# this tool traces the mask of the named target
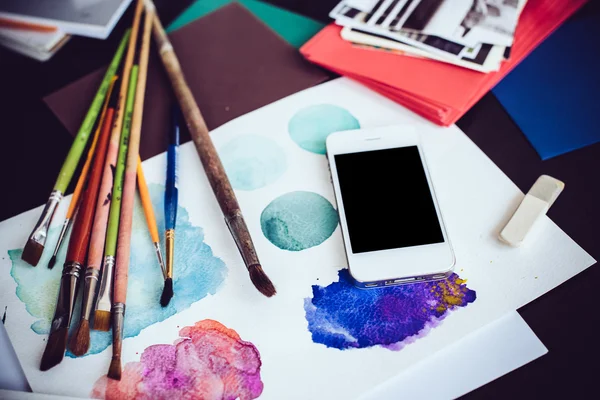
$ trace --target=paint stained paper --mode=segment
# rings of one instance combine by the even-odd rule
[[[180,337],[172,344],[154,345],[147,348],[140,357],[140,361],[127,363],[124,367],[122,379],[118,381],[110,379],[106,376],[101,377],[95,384],[89,397],[96,398],[122,400],[131,400],[143,398],[177,399],[182,398],[235,400],[236,399],[255,399],[262,393],[263,385],[260,375],[261,362],[259,352],[253,344],[242,340],[236,332],[213,320],[202,320],[191,326],[181,329],[179,333]]]
[[[266,298],[253,287],[191,142],[180,146],[179,204],[174,275],[174,296],[168,308],[161,308],[158,301],[163,284],[139,202],[136,202],[123,348],[124,377],[119,384],[105,381],[111,353],[110,335],[94,333],[90,354],[80,358],[66,357],[59,366],[43,373],[39,369],[66,249],[61,250],[55,270],[46,270],[47,253],[35,269],[19,260],[23,245],[41,210],[32,210],[0,224],[0,307],[8,306],[7,331],[34,392],[80,397],[138,398],[177,398],[183,391],[202,397],[253,399],[355,398],[510,311],[536,298],[593,263],[593,259],[546,217],[539,224],[539,235],[517,250],[498,243],[496,230],[512,214],[523,194],[457,127],[440,128],[421,119],[396,104],[347,79],[342,78],[299,93],[223,125],[211,133],[238,198],[263,267],[279,291],[273,298]],[[353,287],[347,270],[337,210],[324,153],[326,136],[335,131],[384,126],[411,123],[420,134],[439,202],[457,259],[455,274],[448,280],[387,289],[363,290]],[[164,153],[143,163],[159,227],[163,231],[162,201],[167,160]],[[68,197],[57,210],[48,243],[53,246],[68,205]],[[373,213],[395,211],[393,198]]]

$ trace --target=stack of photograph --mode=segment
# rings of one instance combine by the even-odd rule
[[[454,124],[461,117],[570,16],[579,9],[586,0],[567,0],[559,1],[537,0],[342,0],[330,14],[336,20],[324,28],[300,49],[301,54],[308,60],[338,74],[349,77],[435,123],[446,126]]]
[[[332,11],[330,15],[338,25],[343,26],[341,33],[343,39],[357,46],[365,47],[380,51],[387,51],[403,56],[421,57],[451,64],[485,73],[499,70],[502,63],[510,57],[510,51],[518,21],[526,0],[343,0]]]

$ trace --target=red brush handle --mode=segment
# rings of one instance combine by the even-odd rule
[[[110,136],[114,112],[114,108],[109,108],[102,123],[102,128],[93,163],[89,172],[88,184],[83,194],[79,210],[75,219],[66,258],[67,263],[76,262],[82,265],[84,264],[91,235],[92,226],[97,199]]]

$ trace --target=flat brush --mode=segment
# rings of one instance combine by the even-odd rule
[[[135,64],[130,71],[129,88],[126,103],[123,128],[121,134],[118,155],[118,160],[115,168],[114,179],[114,183],[110,205],[104,252],[104,260],[102,272],[102,279],[98,296],[95,308],[94,325],[94,330],[106,331],[110,330],[112,302],[113,278],[120,220],[120,216],[122,204],[122,194],[124,183],[124,177],[130,133],[131,118],[135,93],[135,87],[137,80],[138,68]]]
[[[110,105],[102,122],[102,128],[101,139],[91,172],[90,185],[96,185],[95,211],[90,237],[85,275],[83,298],[80,321],[69,343],[69,348],[74,355],[81,356],[88,351],[90,343],[90,328],[89,321],[93,307],[93,303],[99,278],[108,216],[108,206],[105,202],[105,198],[99,197],[102,192],[102,175],[110,142],[110,137],[117,97],[115,92],[110,98]]]
[[[119,224],[117,255],[115,266],[115,280],[112,313],[113,337],[112,357],[107,376],[112,379],[121,380],[121,359],[124,321],[126,301],[131,244],[132,221],[136,188],[137,168],[139,160],[139,149],[144,102],[152,21],[155,14],[153,4],[150,6],[146,3],[143,34],[139,58],[139,75],[137,79],[135,98],[129,142],[122,198],[121,214]]]
[[[58,238],[53,254],[48,264],[48,268],[52,269],[55,264],[57,255],[59,251],[65,236],[70,226],[77,207],[79,204],[80,196],[87,178],[88,173],[95,151],[97,143],[102,127],[102,121],[104,121],[108,104],[114,85],[116,79],[116,75],[111,81],[103,107],[98,122],[91,145],[88,151],[86,160],[79,177],[70,202],[69,207]]]
[[[240,252],[254,286],[265,296],[270,297],[276,293],[275,287],[263,270],[258,258],[250,235],[235,195],[219,157],[210,137],[208,129],[191,91],[186,81],[173,48],[157,15],[153,22],[153,34],[162,61],[192,138],[210,184],[224,215],[226,223]]]
[[[180,127],[179,126],[179,112],[178,107],[174,106],[172,112],[172,127],[169,137],[169,144],[167,152],[167,167],[165,191],[164,204],[165,226],[166,260],[166,273],[163,291],[160,300],[161,306],[166,307],[173,295],[174,248],[175,231],[178,202],[178,152]]]
[[[111,134],[111,139],[107,156],[107,161],[105,165],[100,197],[104,199],[109,209],[104,248],[104,260],[101,275],[100,289],[95,307],[93,330],[108,331],[110,327],[110,315],[112,304],[113,271],[116,253],[117,236],[121,204],[121,196],[123,184],[123,177],[127,153],[127,149],[135,91],[135,82],[129,82],[131,77],[142,10],[141,4],[138,3],[135,9],[130,38],[121,76],[118,103],[115,111],[114,122]]]
[[[164,277],[166,277],[165,268],[160,245],[160,241],[158,231],[156,220],[148,188],[145,178],[141,161],[139,157],[137,168],[137,178],[140,197],[149,232],[155,249],[159,266]]]
[[[58,301],[55,314],[52,323],[50,334],[40,367],[44,371],[56,365],[62,361],[66,347],[66,340],[75,301],[81,271],[86,260],[86,256],[90,240],[95,208],[109,139],[110,125],[113,118],[109,120],[107,111],[107,117],[104,122],[96,151],[90,170],[88,183],[83,195],[77,218],[74,223],[66,259],[63,269]]]
[[[119,66],[130,33],[129,29],[125,34],[106,72],[99,88],[85,117],[59,173],[57,180],[39,219],[29,237],[22,254],[22,259],[33,266],[37,265],[43,252],[52,218],[69,184],[88,141],[91,132],[94,126],[112,80]]]

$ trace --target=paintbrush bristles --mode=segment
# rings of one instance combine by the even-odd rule
[[[107,376],[112,379],[117,380],[121,380],[121,360],[122,359],[113,357],[111,361]]]
[[[260,264],[255,264],[248,267],[250,278],[254,285],[261,293],[267,297],[271,297],[276,294],[276,289],[271,281],[265,273],[262,268]]]
[[[173,283],[172,278],[167,278],[164,282],[164,286],[160,301],[161,306],[164,307],[168,306],[169,303],[174,294],[173,289]]]
[[[64,327],[52,332],[49,337],[42,358],[40,368],[41,371],[46,371],[60,363],[64,357],[67,345],[68,328]]]
[[[44,249],[43,245],[30,238],[27,242],[23,251],[21,258],[26,262],[33,266],[37,265],[40,259]]]
[[[90,343],[90,330],[89,321],[85,319],[82,319],[79,324],[75,332],[72,336],[69,342],[69,349],[74,355],[78,356],[82,356],[89,351]]]
[[[111,315],[110,311],[96,310],[94,316],[94,322],[93,329],[101,331],[109,331],[111,323]]]
[[[50,260],[48,264],[48,269],[53,269],[54,266],[56,262],[56,257],[57,256],[53,255]]]

